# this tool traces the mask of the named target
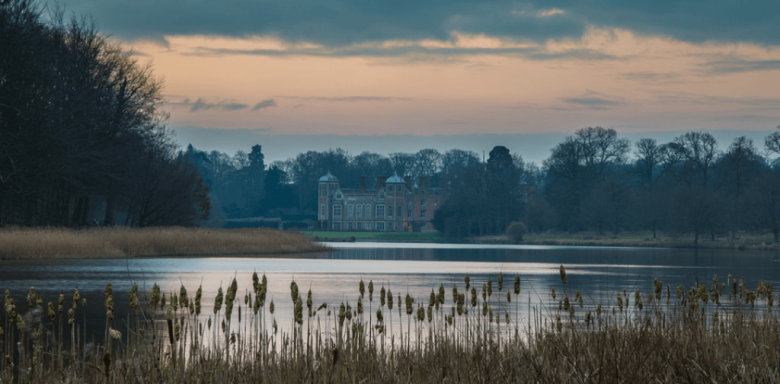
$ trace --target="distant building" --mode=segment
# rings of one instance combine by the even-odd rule
[[[318,225],[321,229],[355,231],[434,231],[431,221],[434,216],[434,212],[449,196],[449,186],[446,179],[440,177],[440,187],[433,187],[433,180],[426,177],[419,177],[417,187],[413,187],[410,176],[403,178],[396,176],[391,177],[381,176],[377,178],[376,189],[366,190],[366,177],[360,177],[359,189],[340,188],[338,179],[329,172],[319,179],[318,208]]]

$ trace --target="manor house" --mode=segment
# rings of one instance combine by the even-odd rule
[[[319,179],[319,199],[318,226],[323,229],[336,230],[363,231],[433,231],[432,219],[435,211],[449,196],[449,184],[446,179],[440,178],[438,187],[434,187],[433,179],[421,176],[416,187],[412,185],[410,177],[402,178],[396,175],[392,177],[378,176],[375,189],[366,190],[366,177],[360,177],[358,189],[341,188],[338,179],[329,172]]]

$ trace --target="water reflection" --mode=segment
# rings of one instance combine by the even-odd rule
[[[366,308],[376,310],[380,286],[392,289],[394,294],[410,294],[426,305],[431,291],[444,282],[448,295],[454,282],[463,293],[463,278],[467,273],[478,290],[490,276],[494,281],[500,271],[506,275],[505,287],[510,287],[515,273],[522,277],[519,313],[529,313],[528,304],[550,303],[550,286],[562,287],[557,267],[562,263],[568,270],[569,289],[582,291],[586,303],[609,303],[616,291],[641,289],[645,293],[651,290],[653,278],[657,277],[674,289],[678,283],[689,287],[696,281],[709,282],[716,273],[723,283],[729,273],[738,278],[745,277],[748,288],[754,289],[760,279],[777,286],[780,281],[780,264],[776,253],[739,251],[623,248],[548,247],[540,246],[477,246],[426,244],[401,244],[335,243],[335,251],[298,258],[181,258],[114,260],[52,260],[39,263],[3,262],[0,266],[0,290],[11,289],[21,312],[25,311],[27,289],[33,285],[46,302],[55,301],[63,289],[68,303],[75,287],[88,302],[87,321],[99,339],[104,327],[103,294],[106,282],[112,282],[118,319],[123,319],[129,311],[127,294],[133,282],[137,282],[141,291],[148,292],[155,282],[166,292],[177,292],[183,283],[192,297],[199,285],[203,286],[203,318],[212,313],[214,298],[219,287],[226,288],[233,276],[237,278],[239,287],[236,306],[243,305],[244,294],[251,290],[251,272],[266,273],[268,280],[268,302],[273,299],[276,307],[276,318],[280,328],[290,328],[293,309],[289,288],[292,278],[297,281],[305,301],[306,293],[312,289],[315,308],[324,302],[337,306],[347,300],[355,306],[359,280],[373,280],[375,286],[374,303],[364,302]]]

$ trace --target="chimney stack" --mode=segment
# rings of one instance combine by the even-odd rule
[[[364,176],[360,176],[359,179],[359,192],[361,193],[365,193],[366,191],[366,177]]]

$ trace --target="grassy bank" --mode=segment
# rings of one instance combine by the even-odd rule
[[[325,248],[307,241],[304,236],[298,233],[266,229],[221,229],[166,227],[144,228],[138,229],[122,227],[92,228],[79,230],[63,228],[8,228],[0,229],[0,259],[96,258],[115,258],[172,255],[194,255],[279,254],[310,252],[324,250]]]
[[[215,298],[214,310],[201,316],[201,291],[160,292],[156,285],[147,296],[133,287],[129,298],[133,311],[126,319],[114,319],[114,293],[108,284],[104,303],[88,303],[90,311],[105,311],[107,323],[102,344],[92,345],[80,336],[82,313],[87,310],[74,292],[73,305],[60,294],[59,307],[49,301],[47,317],[43,300],[31,289],[26,300],[45,315],[39,323],[24,320],[26,316],[17,313],[12,294],[6,290],[1,340],[0,382],[41,383],[63,382],[150,383],[271,383],[284,382],[339,383],[456,383],[505,382],[577,383],[590,382],[617,383],[683,382],[689,383],[776,382],[780,379],[780,323],[771,286],[760,283],[755,291],[748,290],[743,280],[694,286],[691,290],[670,287],[657,280],[646,292],[616,292],[598,304],[568,290],[562,267],[562,283],[558,287],[556,308],[534,307],[530,318],[522,319],[515,308],[521,283],[495,286],[489,279],[480,289],[461,283],[450,292],[442,286],[429,297],[396,299],[388,287],[361,283],[341,304],[314,303],[317,293],[300,291],[296,283],[290,284],[295,319],[290,332],[277,330],[273,300],[266,302],[266,276],[239,284],[235,280]]]
[[[693,248],[697,246],[692,235],[670,236],[660,235],[653,240],[651,233],[628,233],[615,236],[602,236],[592,233],[546,233],[542,234],[526,234],[521,244],[538,245],[573,246],[604,246],[627,247],[657,247],[680,248]],[[722,236],[716,237],[714,241],[708,236],[700,236],[697,248],[706,249],[757,250],[780,250],[780,248],[771,235],[754,235],[743,235],[738,239]],[[487,236],[470,238],[469,241],[475,243],[488,243],[509,244],[507,237],[503,236]]]
[[[411,241],[435,242],[441,240],[441,235],[437,232],[380,232],[358,231],[303,231],[302,233],[319,239],[323,241],[332,240],[340,241],[349,239],[353,237],[356,239],[372,240]]]

